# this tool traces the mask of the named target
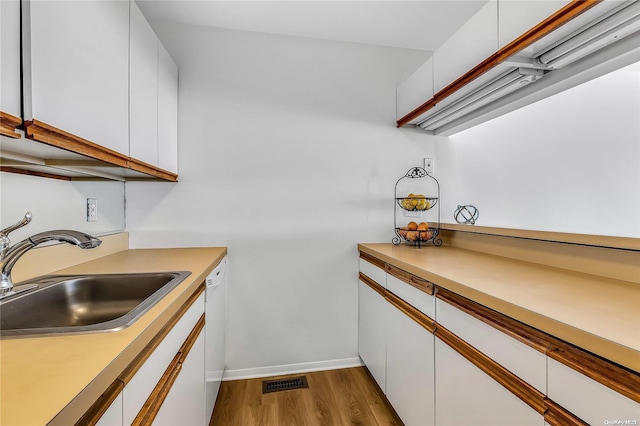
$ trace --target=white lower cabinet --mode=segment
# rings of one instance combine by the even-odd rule
[[[96,426],[123,426],[123,395],[121,391],[116,398],[98,421],[97,420]]]
[[[393,308],[388,316],[386,396],[406,426],[433,426],[435,421],[434,404],[435,397],[434,368],[434,335],[418,324],[398,309]]]
[[[548,397],[556,403],[560,405],[577,417],[591,425],[621,424],[634,425],[640,424],[640,404],[620,394],[549,357],[548,362]]]
[[[544,418],[512,393],[490,377],[442,341],[435,338],[435,385],[437,392],[435,400],[435,411],[436,425],[449,426],[511,426],[515,425],[522,426],[544,426]]]
[[[387,316],[392,307],[385,300],[382,296],[366,284],[359,280],[359,334],[358,347],[360,357],[371,373],[383,392],[385,391],[386,365],[386,338],[385,334]]]
[[[182,365],[180,372],[154,420],[153,425],[160,426],[199,426],[206,425],[205,416],[205,390],[204,374],[205,337],[202,330],[200,334]]]

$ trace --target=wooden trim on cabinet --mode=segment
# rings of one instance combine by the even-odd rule
[[[413,320],[432,334],[436,328],[435,321],[402,299],[387,290],[364,274],[360,272],[359,279],[375,291],[388,302]]]
[[[432,334],[433,334],[436,329],[436,324],[434,320],[405,301],[389,291],[386,291],[385,299],[395,307]]]
[[[546,353],[550,345],[547,334],[504,315],[470,300],[448,290],[438,287],[436,297],[451,305],[461,311],[483,322],[509,336],[546,355]]]
[[[205,313],[200,318],[163,375],[146,401],[131,425],[147,425],[152,424],[177,378],[184,362],[195,342],[198,338],[205,325]]]
[[[546,407],[544,403],[544,394],[539,391],[529,384],[463,340],[441,325],[437,324],[434,334],[453,349],[516,396],[540,414],[544,414]]]
[[[4,166],[0,166],[0,172],[4,172],[18,174],[48,178],[69,181],[73,180],[71,177],[42,172],[25,169],[21,169],[13,167]]]
[[[547,398],[544,401],[546,408],[544,415],[544,420],[551,426],[589,426],[588,424],[577,417],[553,401]]]
[[[16,132],[16,128],[22,125],[22,119],[7,113],[0,111],[0,134],[4,136],[16,139],[18,139],[22,136]]]
[[[122,167],[126,168],[129,157],[125,155],[104,147],[55,127],[35,119],[30,121],[25,121],[25,136],[30,139],[67,150]]]
[[[177,182],[177,174],[170,172],[102,146],[90,141],[35,119],[30,121],[25,121],[25,136],[30,139],[63,149],[124,168],[146,174],[152,177],[172,182]]]
[[[385,297],[387,292],[386,289],[376,282],[364,274],[360,272],[359,275],[359,279],[364,283],[370,287],[375,291],[381,296],[384,298]]]
[[[640,403],[640,374],[613,363],[558,339],[550,337],[551,345],[547,353],[549,357],[578,372],[607,387],[631,399],[636,402]]]
[[[378,267],[383,270],[385,270],[386,264],[385,262],[368,254],[364,252],[360,252],[360,256],[359,257],[368,262]]]
[[[408,272],[391,265],[387,264],[385,268],[386,272],[404,282],[430,295],[434,295],[434,284],[424,279],[418,277]]]
[[[177,174],[170,172],[164,170],[134,158],[129,158],[127,162],[127,168],[136,171],[153,176],[160,179],[167,181],[173,182],[177,182]]]
[[[129,383],[132,378],[166,336],[182,317],[186,311],[190,308],[197,299],[205,290],[204,281],[176,313],[158,333],[147,345],[141,352],[127,367],[118,377],[125,385]]]
[[[577,16],[604,0],[572,0],[571,2],[493,54],[438,92],[430,99],[397,121],[397,127],[402,127],[431,109],[440,102],[511,56],[524,49]]]
[[[116,379],[100,397],[75,424],[77,426],[93,426],[97,423],[122,391],[124,389],[124,385],[120,380]]]

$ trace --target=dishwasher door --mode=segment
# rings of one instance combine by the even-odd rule
[[[205,329],[205,375],[206,409],[205,414],[208,424],[211,418],[225,367],[225,352],[226,288],[226,273],[227,261],[226,256],[206,279],[205,312],[206,316]]]

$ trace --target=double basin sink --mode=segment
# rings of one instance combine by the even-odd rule
[[[128,327],[158,302],[188,276],[190,271],[126,274],[102,274],[90,275],[46,276],[33,279],[20,284],[37,284],[38,288],[0,302],[0,337],[6,337],[27,335],[39,336],[116,331]]]

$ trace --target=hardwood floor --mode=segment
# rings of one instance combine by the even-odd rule
[[[378,387],[364,367],[363,367],[254,379],[223,382],[217,399],[210,426],[310,426],[323,425],[402,426],[401,422]],[[297,376],[306,375],[309,388],[262,394],[262,381]]]

